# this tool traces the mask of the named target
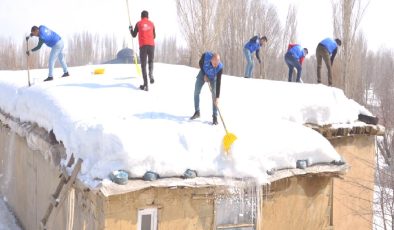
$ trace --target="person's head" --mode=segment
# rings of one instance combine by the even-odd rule
[[[260,45],[262,45],[266,43],[267,43],[268,40],[266,36],[262,36],[260,39]]]
[[[148,11],[144,10],[141,12],[141,18],[149,18],[149,14]]]
[[[218,53],[214,53],[211,60],[211,63],[214,68],[217,68],[220,63],[220,55]]]
[[[308,53],[308,49],[306,48],[304,48],[304,51],[305,57]]]
[[[338,38],[336,38],[335,41],[338,46],[341,46],[342,43],[340,39]]]
[[[30,36],[38,36],[39,34],[39,28],[37,26],[33,26],[31,29],[31,33]]]

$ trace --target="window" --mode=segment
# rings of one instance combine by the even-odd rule
[[[256,221],[257,209],[257,203],[258,203],[255,191],[254,192],[252,188],[248,191],[241,191],[237,194],[228,195],[220,196],[215,199],[216,219],[216,229],[219,230],[223,229],[228,230],[254,230]]]
[[[142,209],[138,210],[138,216],[137,229],[140,230],[157,230],[157,208],[145,208],[147,209]]]

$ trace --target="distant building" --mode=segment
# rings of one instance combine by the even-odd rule
[[[117,56],[116,58],[109,61],[104,62],[103,64],[127,64],[134,63],[134,52],[132,49],[128,48],[123,48],[125,49],[121,49],[117,54]],[[137,63],[139,63],[139,60],[137,56]]]

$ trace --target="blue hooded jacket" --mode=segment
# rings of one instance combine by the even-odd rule
[[[244,48],[246,48],[252,53],[260,49],[261,45],[260,47],[260,39],[256,35],[255,37],[249,40],[245,45]],[[257,37],[258,38],[254,38],[256,37]]]
[[[300,45],[296,45],[292,47],[288,52],[292,54],[297,60],[299,60],[303,57],[305,56],[304,50]]]
[[[204,59],[202,64],[202,68],[201,68],[210,80],[214,80],[217,74],[222,70],[223,66],[224,65],[220,62],[218,66],[218,67],[215,68],[211,63],[212,57],[213,57],[213,53],[211,52],[206,52],[204,55]]]
[[[330,55],[334,54],[333,53],[337,48],[338,47],[336,42],[334,42],[336,41],[330,38],[327,38],[323,40],[318,44],[320,44],[324,46],[326,48]]]
[[[39,38],[49,47],[53,47],[61,38],[58,34],[53,31],[42,25],[40,25],[39,28]]]

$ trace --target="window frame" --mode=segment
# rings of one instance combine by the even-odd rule
[[[156,208],[140,208],[142,209],[138,209],[137,216],[137,230],[141,230],[142,228],[142,216],[145,215],[150,215],[151,217],[151,229],[149,230],[157,230],[158,220],[157,216],[158,212],[158,209]]]

